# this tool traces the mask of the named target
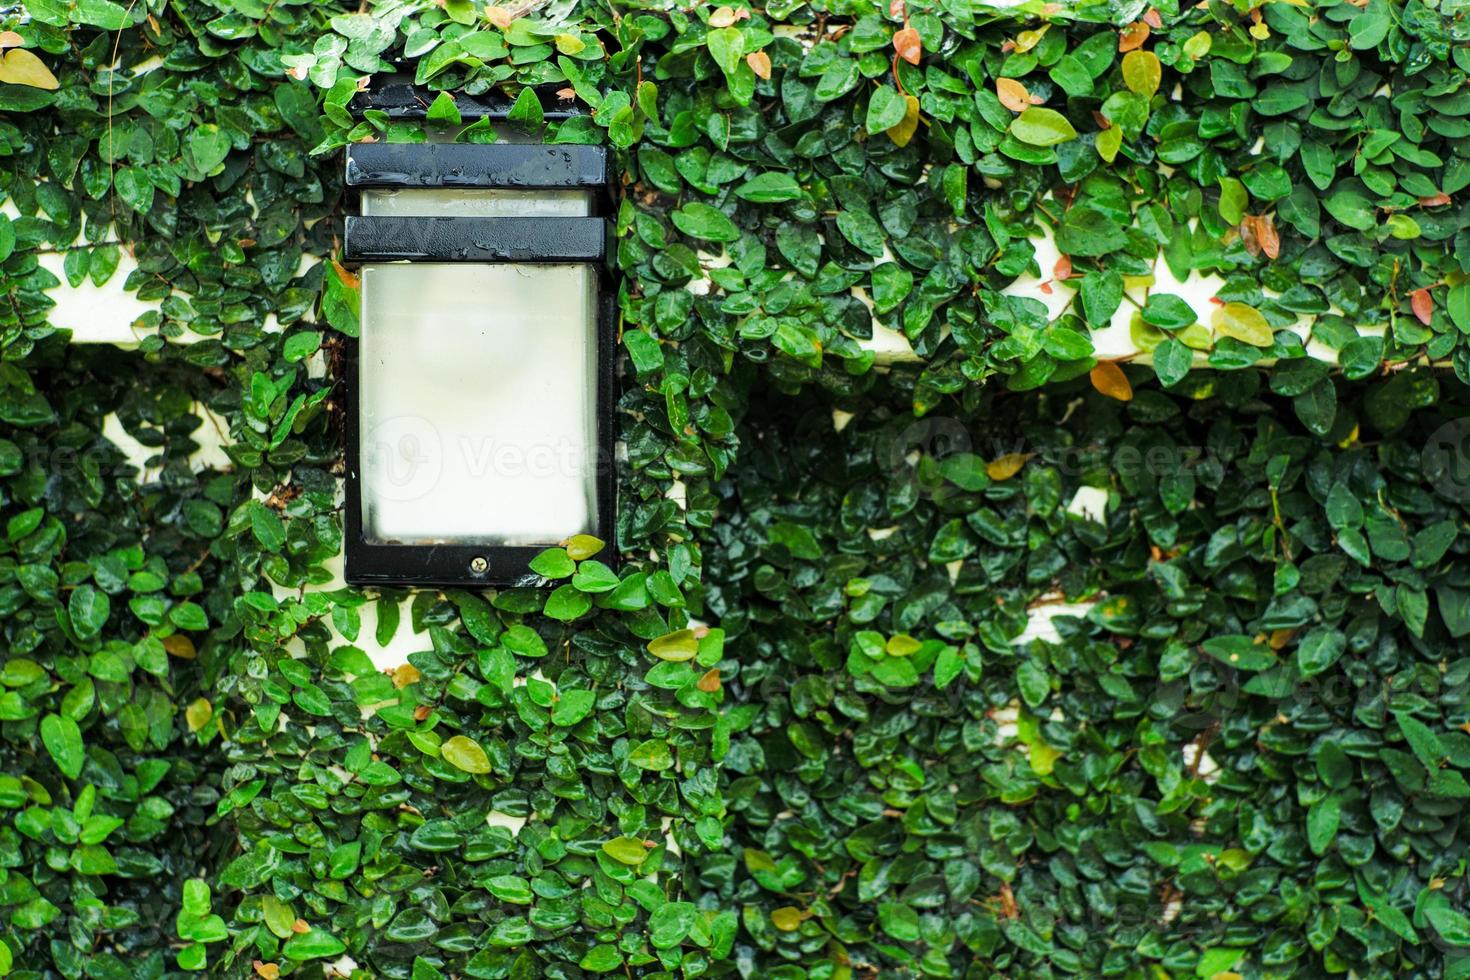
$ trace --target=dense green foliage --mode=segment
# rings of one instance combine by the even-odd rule
[[[0,975],[113,978],[176,974],[439,977],[716,976],[1470,976],[1466,873],[1470,592],[1463,444],[1470,414],[1470,244],[1461,192],[1470,181],[1470,48],[1456,3],[1093,5],[990,13],[970,6],[775,2],[760,9],[551,3],[522,18],[460,0],[341,7],[311,2],[40,0],[1,17],[0,106],[0,283],[0,502],[7,526],[0,566]],[[515,94],[514,123],[555,141],[606,141],[619,150],[624,467],[617,542],[572,541],[537,560],[546,588],[412,596],[333,587],[341,445],[333,369],[356,322],[355,278],[332,262],[341,195],[333,149],[355,139],[494,138],[438,98],[421,123],[350,114],[359,84],[396,68],[432,89]],[[48,324],[49,253],[72,283],[110,278],[125,247],[139,261],[127,286],[154,304],[137,352],[77,349]],[[1091,335],[1146,289],[1157,262],[1226,279],[1210,324],[1159,290],[1138,301],[1131,331],[1152,365],[1094,369]],[[884,374],[861,344],[877,319],[904,332],[923,364]],[[423,638],[409,665],[384,675],[356,643],[405,629]],[[1098,599],[1050,640],[1022,638],[1031,606]],[[1028,270],[1076,297],[1063,316],[1000,289]],[[191,464],[197,427],[228,427],[230,467]],[[112,416],[157,457],[138,475],[102,432]],[[559,89],[592,111],[552,124],[531,85]],[[1069,268],[1036,269],[1031,237],[1050,225]],[[1340,354],[1341,372],[1307,358],[1294,326]],[[1068,512],[1080,487],[1107,498],[1101,521]]]

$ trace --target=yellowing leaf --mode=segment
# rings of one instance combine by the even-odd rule
[[[1209,52],[1212,46],[1212,37],[1207,31],[1200,31],[1185,41],[1182,47],[1185,53],[1193,59],[1199,59]]]
[[[1034,146],[1047,147],[1070,141],[1077,137],[1076,130],[1065,116],[1055,110],[1030,105],[1012,121],[1010,132],[1019,141]]]
[[[772,68],[770,56],[762,50],[746,54],[746,62],[756,76],[764,80],[770,80]]]
[[[916,96],[904,94],[903,98],[906,106],[904,118],[885,131],[894,144],[900,147],[906,146],[912,139],[918,128],[920,116],[920,103]]]
[[[1104,161],[1109,163],[1113,162],[1117,155],[1121,146],[1122,136],[1121,130],[1117,126],[1098,132],[1096,140],[1096,148],[1100,156]]]
[[[635,866],[641,863],[647,856],[648,850],[642,840],[625,836],[611,839],[602,845],[602,851],[615,860],[624,865]]]
[[[1133,392],[1129,380],[1117,363],[1109,361],[1101,361],[1093,368],[1090,374],[1091,381],[1095,389],[1107,397],[1126,402],[1132,400]]]
[[[280,976],[280,968],[277,964],[264,962],[259,960],[255,960],[252,965],[256,974],[264,980],[277,980]]]
[[[996,83],[996,93],[999,100],[1006,108],[1014,112],[1024,112],[1030,105],[1030,98],[1029,93],[1024,84],[1016,79],[1006,78],[997,78]]]
[[[736,20],[735,12],[731,7],[723,6],[716,9],[711,15],[708,22],[710,27],[717,28],[723,28],[728,27],[734,24]]]
[[[1196,323],[1174,333],[1175,338],[1187,347],[1201,351],[1210,351],[1213,346],[1213,337],[1209,329],[1202,324]]]
[[[1257,310],[1243,303],[1229,302],[1214,311],[1212,318],[1212,326],[1217,333],[1256,347],[1269,347],[1273,343],[1274,333],[1263,315]]]
[[[492,25],[504,31],[509,27],[513,18],[510,11],[504,7],[496,6],[488,6],[485,10],[485,17]]]
[[[162,639],[162,645],[168,654],[183,660],[192,660],[196,658],[196,647],[188,636],[181,634],[174,634]]]
[[[467,736],[459,735],[447,739],[440,747],[441,757],[460,770],[474,774],[490,773],[491,767],[486,752],[477,742]]]
[[[190,731],[196,733],[204,728],[214,715],[212,705],[208,699],[201,697],[190,704],[185,711],[185,720]]]
[[[1146,97],[1154,96],[1160,86],[1162,73],[1160,61],[1154,53],[1141,50],[1134,50],[1126,53],[1122,60],[1122,72],[1125,83],[1130,90]]]
[[[555,48],[562,54],[569,56],[575,56],[585,50],[587,44],[577,35],[566,33],[554,36]]]
[[[1016,38],[1014,48],[1017,53],[1024,53],[1035,47],[1044,38],[1051,25],[1044,25],[1038,29],[1021,32]]]
[[[571,559],[575,561],[580,561],[593,556],[601,551],[604,546],[604,542],[595,536],[587,534],[579,534],[573,536],[562,543]]]
[[[24,44],[24,40],[19,33],[12,31],[0,31],[0,49],[7,48],[19,47]]]
[[[684,662],[694,658],[698,652],[698,641],[692,629],[682,629],[659,637],[649,642],[647,648],[655,656],[665,661]]]
[[[801,910],[791,906],[784,906],[773,910],[771,914],[772,922],[778,930],[785,932],[791,932],[798,929],[805,917]]]
[[[48,68],[37,56],[26,50],[15,48],[5,52],[0,62],[0,82],[46,90],[55,90],[59,88],[59,82]]]
[[[1017,453],[1011,453],[1000,456],[986,464],[986,474],[993,481],[1003,481],[1009,479],[1017,474],[1029,458],[1031,454]]]
[[[392,677],[394,688],[402,688],[418,682],[421,677],[420,671],[411,664],[403,664],[393,670]]]
[[[896,634],[885,643],[885,650],[888,655],[895,656],[909,656],[917,652],[921,647],[921,643],[913,637],[907,634]]]
[[[696,684],[697,688],[701,691],[707,693],[713,693],[718,692],[721,688],[721,674],[719,668],[712,668],[700,677]]]

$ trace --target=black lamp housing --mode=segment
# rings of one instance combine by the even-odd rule
[[[595,351],[595,393],[586,393],[586,423],[596,434],[588,448],[596,467],[585,479],[595,490],[595,501],[587,504],[588,525],[579,530],[612,543],[615,512],[615,295],[608,270],[610,243],[608,154],[602,146],[514,143],[466,144],[433,142],[412,144],[362,143],[346,149],[346,179],[350,203],[361,201],[364,191],[444,188],[495,192],[503,198],[525,191],[528,204],[536,201],[535,191],[589,191],[589,213],[571,216],[349,215],[344,221],[343,262],[370,270],[425,263],[424,274],[449,264],[513,264],[521,266],[591,267],[596,297],[587,310]],[[559,540],[505,542],[445,533],[402,540],[370,532],[365,494],[374,492],[363,455],[364,415],[376,393],[365,388],[361,358],[365,336],[350,343],[346,359],[346,504],[345,579],[359,586],[464,587],[534,584],[541,580],[529,568],[530,559]],[[410,115],[425,102],[391,88],[384,91],[390,112],[395,101],[407,105],[392,115]],[[459,358],[451,340],[444,367],[462,379],[474,366]],[[470,115],[502,115],[504,105],[471,107]],[[503,364],[500,376],[488,371],[484,385],[507,384]],[[379,361],[373,374],[378,385],[393,365]],[[556,372],[558,365],[526,363],[526,371]],[[447,339],[467,323],[444,322]],[[515,513],[500,513],[496,520],[515,525]],[[528,318],[519,335],[540,329]],[[498,210],[516,210],[516,201],[502,202]],[[482,329],[478,343],[495,343]]]

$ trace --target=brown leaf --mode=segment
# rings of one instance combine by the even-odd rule
[[[721,686],[721,676],[719,668],[713,668],[701,676],[697,682],[697,688],[701,691],[707,693],[714,693],[720,690]]]
[[[764,80],[770,80],[772,69],[771,60],[768,54],[762,50],[746,54],[746,62],[756,76]]]
[[[723,6],[716,9],[711,15],[708,22],[710,27],[717,28],[723,28],[728,27],[734,24],[736,19],[735,11],[731,7]]]
[[[509,28],[512,18],[511,13],[508,9],[498,6],[487,6],[484,12],[485,18],[494,26],[504,31]]]
[[[1118,48],[1119,52],[1126,52],[1140,48],[1149,38],[1151,30],[1148,24],[1143,21],[1137,21],[1123,29],[1120,35]]]
[[[11,31],[0,31],[0,49],[6,48],[19,47],[24,44],[24,39],[17,32]]]
[[[890,0],[889,7],[889,16],[894,19],[906,19],[906,5],[905,0]]]
[[[169,655],[185,660],[192,660],[196,658],[196,646],[188,636],[181,634],[173,634],[163,639],[162,644]]]
[[[350,289],[356,289],[360,288],[360,281],[358,275],[353,271],[340,264],[335,258],[332,262],[333,269],[344,286]]]
[[[563,101],[573,101],[576,97],[576,92],[574,88],[570,87],[566,87],[557,90],[556,94],[559,99]]]
[[[1280,241],[1279,234],[1274,224],[1274,219],[1269,215],[1264,215],[1257,218],[1256,229],[1258,241],[1262,252],[1268,259],[1275,260],[1280,256]]]
[[[1063,255],[1057,261],[1054,266],[1053,278],[1060,281],[1064,281],[1070,278],[1073,270],[1071,261],[1069,256]]]
[[[309,924],[301,918],[297,918],[293,923],[291,928],[293,933],[302,934],[310,932],[311,928]]]
[[[1125,402],[1132,400],[1133,394],[1130,382],[1120,367],[1115,362],[1101,361],[1090,371],[1090,379],[1095,389],[1106,397]]]
[[[1244,215],[1239,226],[1239,232],[1243,243],[1248,253],[1253,257],[1259,257],[1261,250],[1257,234],[1257,218],[1252,215]]]
[[[1434,307],[1433,300],[1428,288],[1420,288],[1410,293],[1410,302],[1412,311],[1419,321],[1426,326],[1430,325]]]
[[[392,670],[392,677],[395,688],[401,688],[418,682],[421,678],[420,671],[411,664],[404,664]]]
[[[922,54],[922,41],[917,31],[911,27],[905,27],[894,34],[893,41],[894,49],[899,56],[912,65],[919,65]]]
[[[1419,198],[1419,204],[1424,207],[1431,207],[1446,206],[1452,203],[1451,197],[1443,192],[1440,192],[1432,196],[1424,197]]]
[[[280,976],[280,968],[277,964],[264,962],[259,960],[255,960],[252,965],[256,974],[264,980],[277,980]]]
[[[1152,28],[1157,29],[1162,27],[1162,19],[1157,9],[1150,7],[1144,14],[1142,20]]]
[[[1028,90],[1023,83],[1015,79],[1002,77],[996,80],[996,95],[1004,107],[1014,112],[1022,112],[1031,104]]]
[[[425,704],[421,704],[415,708],[414,713],[415,720],[420,721],[426,720],[432,712],[432,706]]]

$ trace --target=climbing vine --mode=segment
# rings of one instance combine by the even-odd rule
[[[1464,12],[1456,2],[935,5],[776,1],[763,6],[385,1],[356,8],[304,0],[35,0],[0,14],[0,508],[0,975],[112,978],[167,975],[465,977],[1470,976],[1463,771],[1470,766],[1466,479],[1470,86]],[[499,139],[507,126],[547,141],[608,143],[617,154],[621,480],[616,540],[572,539],[536,559],[544,586],[494,592],[351,590],[340,583],[341,359],[358,326],[356,274],[340,264],[340,147],[355,140]],[[134,350],[76,345],[52,308],[57,290],[112,286],[145,302]],[[392,118],[355,100],[396,75],[420,87],[423,112]],[[514,106],[503,124],[465,116],[458,98],[500,93]],[[419,649],[384,672],[369,653],[407,632]],[[1203,310],[1177,285],[1203,276],[1214,290]]]

